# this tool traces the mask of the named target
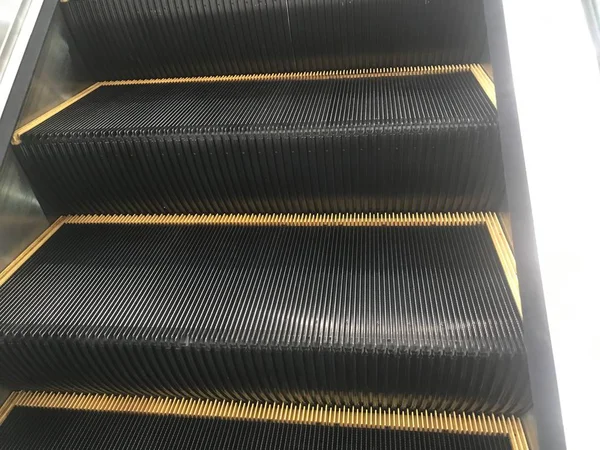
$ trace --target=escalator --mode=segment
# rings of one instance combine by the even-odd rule
[[[0,273],[0,385],[12,392],[0,410],[0,447],[8,449],[140,449],[155,448],[523,450],[531,448],[522,421],[533,409],[518,278],[506,210],[505,171],[483,5],[480,0],[345,0],[66,0],[57,5],[54,17],[71,59],[79,61],[78,89],[15,126],[11,149],[50,225]]]

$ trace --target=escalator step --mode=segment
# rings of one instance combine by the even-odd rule
[[[464,412],[519,413],[531,406],[521,324],[502,243],[494,231],[495,215],[445,216],[400,218],[264,217],[75,217],[60,222],[18,267],[11,267],[0,288],[0,383],[18,389],[154,395],[306,404],[373,406]]]
[[[495,107],[470,66],[424,70],[422,75],[406,75],[403,71],[355,76],[290,75],[286,77],[250,77],[237,80],[142,83],[100,86],[76,102],[17,136],[21,143],[14,149],[48,215],[72,214],[303,213],[470,211],[498,210],[504,195],[503,169]]]
[[[243,0],[155,0],[150,3],[146,0],[71,0],[60,5],[73,36],[73,41],[94,77],[100,80],[262,73],[470,63],[480,62],[487,58],[486,31],[482,0],[453,0],[435,1],[413,0],[307,0],[265,0],[260,2]]]

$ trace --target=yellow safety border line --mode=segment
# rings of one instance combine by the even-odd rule
[[[255,420],[291,423],[333,425],[366,428],[386,428],[415,431],[446,432],[465,434],[505,435],[510,438],[513,450],[529,450],[520,418],[486,415],[464,414],[384,409],[310,406],[302,405],[264,404],[253,403],[203,400],[188,398],[184,399],[90,394],[27,392],[13,392],[0,409],[0,425],[15,406],[113,412],[171,415],[191,417],[207,417],[237,420]]]
[[[497,107],[496,95],[494,83],[488,74],[481,65],[474,64],[469,67],[471,67],[471,71],[494,106]]]
[[[427,75],[472,71],[472,64],[458,65],[423,66],[386,68],[354,69],[305,72],[254,74],[226,75],[202,77],[168,78],[106,81],[101,84],[107,86],[176,83],[199,82],[234,82],[257,81],[306,80],[372,78]]]
[[[436,226],[445,226],[450,225],[457,226],[481,224],[486,222],[488,216],[494,213],[363,213],[357,214],[240,214],[164,215],[84,215],[66,216],[62,219],[67,223],[77,223],[82,224],[99,223],[114,224],[112,223],[127,224],[209,225],[290,226]]]
[[[82,224],[106,224],[207,225],[240,226],[244,225],[259,226],[462,226],[486,224],[508,281],[518,311],[522,316],[522,308],[515,262],[513,254],[497,216],[495,213],[409,213],[385,214],[263,214],[183,215],[82,215],[61,217],[8,266],[0,274],[0,286],[45,242],[65,223]]]
[[[502,212],[497,215],[507,240],[511,248],[514,249],[511,215],[509,212]]]
[[[495,246],[498,255],[503,268],[517,308],[520,315],[522,318],[522,305],[517,274],[516,262],[511,248],[507,240],[504,232],[496,214],[488,213],[486,216],[486,224]]]
[[[21,136],[51,117],[79,100],[100,87],[108,86],[177,83],[191,83],[262,81],[294,80],[331,79],[374,78],[380,77],[425,75],[471,71],[495,106],[494,85],[480,65],[476,64],[466,64],[464,65],[450,65],[419,67],[380,68],[366,69],[308,72],[236,75],[232,75],[201,77],[123,80],[98,82],[16,130],[13,135],[11,143],[18,146],[21,142]]]

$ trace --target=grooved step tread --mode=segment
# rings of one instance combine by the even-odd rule
[[[321,217],[303,224],[299,217],[269,217],[139,218],[67,218],[40,247],[2,282],[0,294],[5,300],[0,307],[0,379],[13,388],[169,395],[238,400],[374,406],[465,411],[514,413],[526,410],[531,404],[519,311],[513,295],[510,267],[496,233],[483,215],[454,218],[447,216],[407,219],[366,218],[361,222]]]

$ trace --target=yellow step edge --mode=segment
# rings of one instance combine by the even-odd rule
[[[488,74],[481,65],[474,64],[469,67],[471,67],[471,71],[494,106],[497,107],[497,103],[496,96],[495,87],[494,83]]]
[[[512,229],[511,214],[508,212],[502,212],[497,215],[507,240],[511,248],[514,249],[513,234]]]
[[[170,415],[190,417],[220,418],[235,420],[254,420],[290,423],[330,425],[364,428],[384,428],[413,431],[446,432],[465,434],[503,435],[509,437],[513,450],[529,450],[520,418],[478,414],[439,413],[435,411],[416,411],[392,409],[355,408],[300,405],[268,404],[193,399],[189,398],[181,399],[169,398],[89,394],[32,392],[13,392],[0,409],[0,425],[12,410],[16,406],[94,411]]]
[[[495,246],[498,255],[503,268],[516,305],[522,318],[522,306],[518,281],[516,263],[511,247],[508,241],[498,218],[497,214],[487,214],[486,224]]]
[[[230,226],[234,225],[271,226],[437,226],[459,226],[484,224],[491,220],[494,214],[476,213],[353,213],[351,214],[245,214],[157,215],[83,215],[65,216],[61,218],[65,223],[88,224],[125,224],[212,225]]]
[[[427,75],[471,71],[495,106],[495,96],[493,83],[487,74],[479,64],[465,64],[463,65],[450,65],[411,67],[383,68],[327,71],[238,75],[227,75],[217,76],[126,80],[97,82],[74,96],[19,128],[14,132],[11,143],[17,145],[21,144],[21,136],[59,112],[76,102],[100,87],[105,86],[139,85],[148,84],[185,83],[235,82],[258,81],[333,79],[373,78],[384,77]]]
[[[64,224],[114,224],[195,225],[248,226],[455,226],[486,225],[491,237],[505,274],[519,313],[522,317],[522,308],[515,260],[510,246],[496,214],[492,213],[395,213],[369,214],[232,214],[214,215],[210,214],[198,215],[85,215],[63,216],[54,223],[20,255],[0,273],[0,286],[39,248]]]
[[[420,66],[410,67],[380,68],[336,70],[304,72],[228,75],[201,77],[168,78],[148,79],[142,79],[109,81],[101,82],[105,86],[153,84],[199,82],[229,82],[262,81],[329,79],[378,78],[382,77],[427,75],[447,73],[472,71],[474,65],[469,64],[461,65]]]

